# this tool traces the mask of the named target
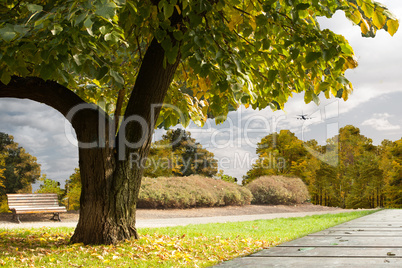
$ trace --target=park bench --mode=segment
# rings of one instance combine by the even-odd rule
[[[63,212],[68,212],[64,206],[59,206],[57,194],[49,194],[7,194],[8,202],[8,208],[12,211],[13,215],[12,220],[15,220],[19,223],[21,223],[19,219],[19,214],[42,213],[53,213],[51,220],[61,221],[59,214]]]

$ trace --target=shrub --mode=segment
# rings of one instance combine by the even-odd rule
[[[0,213],[5,213],[9,212],[7,199],[6,195],[2,195],[4,196],[0,196]]]
[[[181,208],[204,207],[209,207],[231,205],[245,205],[250,204],[252,197],[251,192],[247,189],[236,184],[210,178],[203,177],[198,175],[194,175],[187,177],[173,177],[143,178],[137,207],[140,208]]]
[[[253,195],[252,204],[266,204],[277,205],[281,204],[285,205],[294,204],[300,204],[305,202],[310,198],[307,187],[300,178],[292,178],[280,176],[263,176],[259,178],[246,185]]]

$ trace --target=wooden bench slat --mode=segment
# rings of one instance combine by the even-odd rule
[[[8,202],[9,209],[13,212],[19,222],[18,214],[39,213],[54,213],[53,219],[58,218],[55,220],[60,220],[59,213],[63,212],[67,212],[66,207],[59,205],[58,198],[57,194],[7,194]]]
[[[35,196],[33,197],[38,196],[57,196],[57,194],[55,193],[29,193],[31,194],[25,193],[27,194],[6,194],[9,196],[24,196],[22,197],[29,196]]]
[[[66,208],[59,207],[49,208],[30,208],[26,207],[28,208],[12,208],[18,213],[22,213],[28,211],[59,211],[65,211],[66,213]]]
[[[40,198],[42,199],[36,198],[38,199],[31,198],[33,199],[18,199],[12,200],[14,199],[9,199],[9,202],[17,202],[32,201],[58,201],[53,198]]]
[[[43,201],[45,202],[35,201],[29,202],[23,201],[25,202],[9,202],[8,204],[12,206],[16,205],[16,206],[21,205],[28,204],[26,205],[33,204],[54,204],[58,205],[58,202],[52,201]]]

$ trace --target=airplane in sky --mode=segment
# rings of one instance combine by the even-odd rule
[[[311,117],[310,117],[306,114],[300,114],[302,115],[298,115],[297,119],[300,120],[308,120],[313,118]]]

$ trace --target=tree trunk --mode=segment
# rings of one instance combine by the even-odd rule
[[[80,168],[82,187],[80,202],[80,216],[78,224],[74,234],[71,239],[71,243],[98,244],[113,244],[119,241],[133,237],[138,238],[135,226],[135,216],[137,199],[140,187],[141,175],[141,171],[137,169],[133,170],[129,169],[128,161],[121,161],[116,164],[113,150],[105,150],[95,149],[87,152],[80,152]]]
[[[136,215],[136,206],[143,173],[142,160],[147,157],[150,147],[154,128],[164,99],[178,64],[179,60],[174,64],[167,64],[166,68],[163,67],[164,55],[164,50],[157,41],[153,40],[146,53],[126,110],[124,119],[117,136],[114,140],[110,139],[110,130],[114,125],[113,120],[101,118],[105,122],[102,129],[98,127],[99,123],[94,120],[88,122],[91,126],[86,125],[82,133],[76,135],[80,141],[93,142],[94,137],[103,142],[104,148],[99,147],[92,149],[79,148],[79,153],[82,188],[80,203],[80,218],[74,234],[71,239],[71,243],[98,244],[113,244],[124,239],[139,238],[135,227]],[[134,154],[136,162],[131,161]],[[139,126],[140,121],[146,124]],[[97,129],[98,134],[92,130]]]

